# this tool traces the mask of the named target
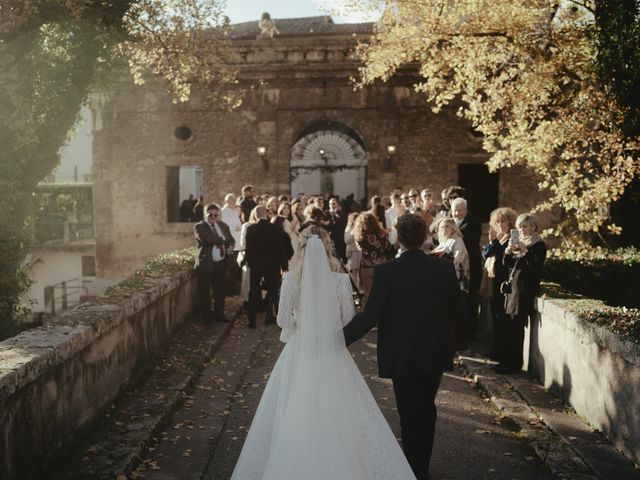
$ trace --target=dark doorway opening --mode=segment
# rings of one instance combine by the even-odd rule
[[[476,220],[485,223],[489,221],[490,213],[499,206],[499,173],[490,173],[486,164],[458,164],[458,184],[466,189],[466,198],[469,210]]]

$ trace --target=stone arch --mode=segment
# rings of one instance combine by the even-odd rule
[[[367,167],[367,156],[362,139],[354,130],[347,126],[338,122],[320,122],[311,125],[301,131],[292,147],[290,169],[291,194],[295,196],[299,193],[328,195],[333,194],[339,195],[343,198],[349,194],[353,194],[356,200],[366,197]]]

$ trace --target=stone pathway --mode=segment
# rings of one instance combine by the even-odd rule
[[[157,480],[189,479],[226,480],[230,478],[269,374],[282,348],[282,344],[278,341],[279,330],[274,326],[253,331],[245,328],[246,321],[241,317],[224,344],[196,384],[196,389],[168,427],[156,438],[147,455],[130,477]],[[439,416],[436,444],[432,464],[432,479],[550,479],[554,476],[536,457],[526,443],[513,433],[512,426],[481,394],[474,383],[457,371],[445,377],[438,398]],[[381,407],[394,432],[399,438],[399,425],[391,383],[378,378],[375,356],[374,332],[364,340],[355,344],[351,351]]]
[[[247,321],[237,298],[229,300],[227,318],[235,318],[235,324],[216,324],[212,328],[189,322],[172,342],[157,364],[149,369],[147,378],[128,388],[72,458],[51,478],[74,479],[228,480],[231,475],[270,372],[283,346],[278,340],[279,330],[276,326],[265,327],[259,322],[257,331],[246,328]],[[575,435],[576,421],[538,386],[523,376],[496,376],[481,355],[461,357],[461,365],[444,377],[437,399],[439,414],[432,465],[432,478],[437,480],[462,479],[512,480],[565,478],[586,480],[594,478],[624,480],[638,477],[638,472],[600,437],[597,442],[582,436]],[[375,331],[353,345],[350,350],[395,434],[399,438],[399,424],[391,382],[377,377]],[[554,430],[541,417],[545,411],[549,423],[556,422]],[[532,392],[527,401],[519,390]],[[574,430],[561,429],[560,424],[571,425]]]
[[[538,457],[543,460],[558,478],[570,480],[593,480],[598,479],[635,480],[640,479],[640,471],[627,459],[610,445],[604,437],[581,420],[555,396],[533,381],[524,373],[509,375],[497,375],[492,368],[493,363],[476,351],[460,357],[461,364],[464,369],[484,391],[494,406],[514,421],[522,436],[527,438]]]

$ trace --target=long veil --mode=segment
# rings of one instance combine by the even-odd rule
[[[334,355],[345,348],[345,343],[340,320],[340,311],[336,296],[336,289],[335,280],[330,269],[329,262],[323,242],[318,236],[311,236],[307,243],[302,268],[300,291],[298,324],[299,348],[304,349],[307,354],[305,358],[310,362],[316,363],[326,361],[328,355]]]
[[[284,410],[284,414],[274,438],[272,453],[262,479],[301,478],[311,477],[330,480],[339,479],[371,479],[369,467],[363,463],[360,449],[362,433],[353,428],[351,404],[357,405],[355,401],[347,401],[353,381],[345,362],[351,362],[345,345],[336,290],[336,280],[331,271],[323,242],[320,238],[313,236],[307,241],[302,268],[296,335],[290,341],[288,348],[292,348],[295,365],[291,374],[289,393]]]

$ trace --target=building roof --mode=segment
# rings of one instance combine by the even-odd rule
[[[327,35],[369,34],[374,32],[374,22],[360,23],[351,23],[335,24],[330,16],[316,16],[312,17],[273,19],[278,32],[274,38],[283,37]],[[259,20],[229,25],[230,31],[230,35],[232,39],[256,39],[261,31],[258,26]]]

